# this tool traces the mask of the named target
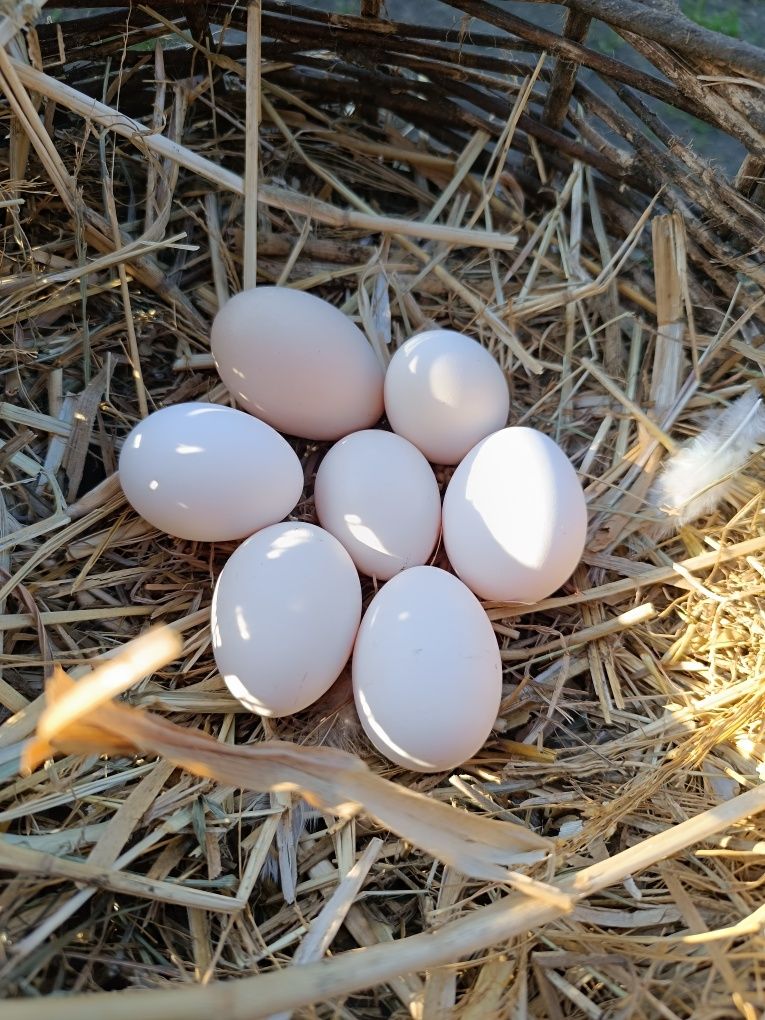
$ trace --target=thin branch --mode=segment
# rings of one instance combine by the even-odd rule
[[[257,280],[257,236],[258,214],[259,148],[259,134],[261,115],[261,0],[251,0],[248,10],[247,26],[245,144],[244,217],[244,263],[242,285],[245,290],[255,288]]]

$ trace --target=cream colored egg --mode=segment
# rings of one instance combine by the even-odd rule
[[[264,422],[233,408],[203,402],[179,404],[156,411],[134,427],[125,440],[119,458],[119,479],[126,497],[135,510],[155,527],[177,537],[202,541],[238,540],[284,518],[297,504],[303,488],[303,471],[298,457],[281,435]]]
[[[387,369],[384,389],[386,413],[393,430],[417,446],[431,463],[455,465],[477,442],[506,424],[509,410],[509,392],[504,374],[492,355],[476,341],[455,331],[441,329],[424,332],[411,338],[397,350]]]
[[[329,532],[310,524],[284,523],[264,529],[242,544],[227,561],[218,579],[213,595],[211,621],[213,653],[219,670],[231,693],[250,710],[263,716],[282,716],[300,711],[323,695],[339,676],[351,653],[361,614],[361,589],[358,574],[346,551]]]
[[[383,412],[383,371],[368,341],[351,319],[326,301],[306,292],[275,286],[263,286],[234,295],[220,310],[213,321],[211,337],[212,353],[221,378],[240,406],[285,433],[314,440],[334,440],[375,423]]]
[[[559,446],[545,434],[531,428],[513,427],[496,432],[479,443],[458,466],[447,488],[443,505],[443,535],[446,552],[456,573],[480,598],[532,604],[550,595],[568,579],[581,559],[586,539],[587,511],[583,491],[573,466]]]
[[[363,728],[373,745],[387,758],[405,768],[427,773],[452,769],[475,755],[489,736],[498,713],[502,690],[502,669],[498,645],[491,624],[477,599],[456,577],[438,568],[422,566],[401,572],[384,585],[372,601],[362,621],[354,649],[352,669],[355,702]]]
[[[440,531],[441,507],[439,488],[431,467],[416,447],[398,435],[383,430],[364,430],[344,438],[329,451],[320,465],[315,482],[315,504],[320,523],[342,543],[361,572],[381,580],[386,580],[407,567],[424,564],[432,553]]]

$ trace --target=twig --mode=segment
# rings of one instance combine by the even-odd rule
[[[173,161],[221,187],[240,195],[246,194],[243,178],[159,134],[154,134],[146,127],[113,109],[34,69],[12,60],[17,75],[26,85],[85,117],[127,138],[135,144]],[[272,185],[259,185],[258,200],[268,206],[305,215],[319,222],[338,227],[348,227],[372,232],[393,233],[460,245],[512,250],[517,243],[514,236],[426,223],[393,217],[340,209],[316,199]]]
[[[250,0],[247,15],[246,96],[245,150],[244,211],[244,264],[242,285],[245,290],[255,288],[257,280],[257,242],[259,179],[259,133],[261,114],[261,0]]]

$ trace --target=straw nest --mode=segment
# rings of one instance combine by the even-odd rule
[[[710,514],[683,527],[670,517],[658,529],[648,494],[661,463],[761,379],[765,320],[762,265],[765,58],[759,50],[686,21],[672,0],[570,0],[564,30],[546,30],[480,0],[450,0],[450,28],[387,22],[374,1],[341,16],[266,1],[260,6],[178,3],[50,13],[34,1],[2,5],[0,73],[7,147],[2,153],[0,540],[0,773],[0,992],[4,1018],[110,1018],[379,1017],[755,1018],[765,1009],[761,893],[765,565],[760,462],[751,457]],[[209,320],[229,294],[256,280],[313,290],[356,317],[381,353],[433,322],[478,336],[510,373],[513,423],[533,423],[563,444],[585,483],[592,523],[585,559],[566,589],[534,608],[488,604],[505,657],[505,697],[495,731],[479,756],[452,775],[412,776],[375,757],[353,718],[346,678],[310,713],[270,723],[242,711],[215,673],[206,624],[213,580],[231,548],[178,542],[153,531],[127,507],[113,475],[121,438],[148,410],[185,400],[229,400],[209,361]],[[663,124],[667,104],[740,145],[742,169],[728,177]],[[622,62],[586,45],[591,15],[601,17],[645,60]],[[298,443],[309,484],[324,448]],[[313,519],[309,485],[296,516]]]

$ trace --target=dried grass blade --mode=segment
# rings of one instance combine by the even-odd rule
[[[321,959],[342,925],[383,845],[383,841],[375,837],[369,843],[361,856],[341,881],[314,921],[293,957],[293,966],[300,966]],[[292,1014],[291,1010],[273,1015],[269,1020],[289,1020]]]
[[[37,725],[37,734],[40,739],[48,741],[55,740],[60,731],[65,729],[81,717],[97,709],[128,689],[140,679],[150,674],[180,654],[181,642],[177,633],[167,628],[159,628],[150,631],[126,645],[118,657],[97,666],[92,673],[70,688],[66,697],[51,699]]]
[[[655,584],[672,583],[682,575],[680,568],[691,573],[695,573],[710,569],[718,565],[765,550],[765,536],[760,536],[687,559],[676,565],[664,566],[639,571],[635,576],[622,579],[569,595],[549,598],[531,607],[508,603],[500,610],[493,603],[489,604],[489,619],[499,619],[573,605],[597,599],[606,601]]]
[[[560,908],[513,894],[445,925],[441,930],[414,935],[390,944],[370,947],[290,970],[200,987],[134,993],[76,995],[60,999],[57,1020],[100,1020],[107,1012],[111,1020],[133,1020],[136,1011],[165,1020],[206,1020],[223,1010],[229,1020],[253,1020],[376,985],[401,974],[445,965],[549,923],[561,915]],[[765,786],[759,786],[588,868],[560,883],[561,890],[581,899],[617,883],[765,809]],[[37,1020],[38,1004],[35,1000],[6,1004],[3,1020]]]
[[[357,757],[324,747],[299,746],[276,740],[243,747],[224,745],[201,731],[183,729],[161,718],[123,704],[107,703],[110,694],[125,690],[136,679],[177,654],[176,636],[166,630],[150,633],[127,646],[129,653],[97,668],[102,680],[94,673],[77,685],[60,670],[48,681],[48,704],[38,724],[38,737],[24,749],[24,764],[29,770],[56,749],[77,753],[137,750],[159,754],[195,774],[246,789],[302,793],[309,802],[330,808],[337,814],[350,816],[362,809],[392,831],[473,877],[507,881],[507,867],[520,851],[537,851],[541,857],[551,846],[550,841],[518,825],[507,825],[463,812],[375,776]]]
[[[105,866],[95,866],[90,863],[58,857],[18,845],[11,844],[0,837],[0,868],[24,874],[43,876],[49,880],[67,880],[105,887],[121,893],[183,906],[193,906],[229,914],[242,908],[232,897],[184,886],[180,883],[154,880],[140,874],[123,872]]]
[[[649,395],[655,420],[661,421],[677,399],[683,360],[683,344],[685,329],[683,296],[685,291],[684,280],[687,276],[687,266],[685,260],[685,247],[681,240],[684,230],[682,217],[677,213],[655,217],[652,224],[652,233],[658,328]]]
[[[567,636],[528,649],[512,650],[503,650],[501,654],[503,661],[523,661],[564,648],[573,648],[594,641],[652,619],[657,614],[653,604],[646,603],[609,619],[580,630],[574,634]]]

